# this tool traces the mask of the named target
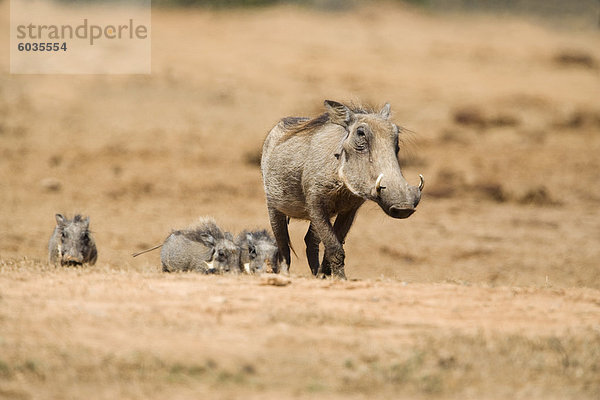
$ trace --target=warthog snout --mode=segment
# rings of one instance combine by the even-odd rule
[[[391,206],[389,210],[388,214],[394,218],[401,219],[407,218],[411,215],[416,211],[415,208],[406,208],[402,206]]]
[[[64,255],[63,256],[63,263],[69,265],[79,265],[83,264],[83,256],[81,255],[74,255],[66,254]]]
[[[424,178],[419,174],[420,182],[418,186],[410,186],[400,174],[399,182],[392,182],[387,186],[384,185],[384,175],[382,172],[376,180],[374,190],[376,201],[385,212],[390,216],[394,218],[401,219],[407,218],[415,212],[421,198],[421,192],[424,186]]]

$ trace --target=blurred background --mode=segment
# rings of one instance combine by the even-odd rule
[[[424,195],[416,215],[401,221],[389,218],[374,204],[365,204],[346,242],[347,274],[350,278],[389,278],[412,282],[472,282],[496,285],[600,286],[600,2],[589,0],[569,1],[350,1],[332,0],[248,1],[154,0],[152,12],[152,73],[148,75],[9,75],[9,1],[0,2],[0,46],[5,49],[0,62],[0,261],[17,262],[25,258],[44,262],[56,212],[89,214],[99,249],[99,263],[116,268],[159,271],[159,252],[132,259],[129,254],[162,242],[171,229],[189,225],[201,215],[212,215],[228,231],[269,226],[259,166],[263,138],[282,116],[315,116],[323,111],[323,99],[392,105],[394,121],[411,131],[404,137],[400,159],[407,181],[416,185],[419,172],[426,178]],[[302,239],[308,224],[294,220],[289,227],[298,258],[292,261],[292,274],[309,275]],[[68,6],[82,7],[91,2],[71,1]]]

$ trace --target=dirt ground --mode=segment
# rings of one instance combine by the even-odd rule
[[[290,7],[265,8],[248,11],[152,10],[152,74],[148,76],[75,76],[9,75],[8,50],[0,58],[0,398],[30,399],[121,398],[457,398],[598,399],[600,386],[600,31],[539,24],[518,17],[439,15],[386,3],[337,13]],[[291,283],[283,288],[265,284],[264,277],[210,277],[193,274],[161,274],[158,251],[134,259],[129,254],[162,242],[171,229],[186,226],[202,215],[212,215],[228,231],[269,226],[258,162],[263,137],[279,118],[290,115],[318,115],[325,99],[392,105],[394,120],[411,131],[404,137],[401,158],[405,177],[415,185],[421,172],[427,181],[419,210],[407,220],[391,220],[374,203],[363,206],[345,244],[347,283],[310,279],[302,239],[308,224],[293,220],[289,229],[299,257],[292,260]],[[89,214],[100,253],[96,267],[58,269],[45,263],[56,212]],[[0,2],[0,47],[8,48],[8,1]]]

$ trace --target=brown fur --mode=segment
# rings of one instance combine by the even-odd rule
[[[309,134],[319,128],[330,122],[330,115],[326,112],[313,118],[303,117],[286,117],[281,120],[282,127],[288,131],[279,141],[285,141],[295,135],[305,133]],[[370,106],[350,104],[348,107],[354,114],[371,114],[377,112],[374,108]]]

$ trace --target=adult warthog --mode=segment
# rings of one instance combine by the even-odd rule
[[[343,243],[359,208],[367,200],[373,200],[392,218],[406,218],[413,214],[420,200],[424,182],[422,175],[418,186],[410,186],[403,176],[398,162],[399,140],[401,129],[390,120],[390,105],[386,104],[380,111],[346,105],[333,101],[325,100],[326,113],[314,118],[288,117],[280,121],[269,133],[263,145],[261,166],[270,220],[279,250],[283,271],[290,268],[290,241],[287,227],[288,217],[310,220],[310,226],[305,237],[307,259],[313,275],[331,275],[345,279]],[[319,264],[319,242],[325,244],[323,262]],[[330,220],[337,215],[333,226]]]

